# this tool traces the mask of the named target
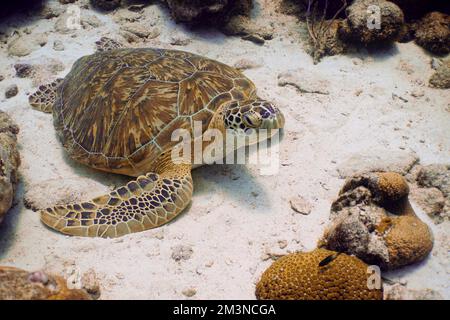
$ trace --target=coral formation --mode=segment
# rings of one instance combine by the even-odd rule
[[[92,5],[94,7],[98,9],[107,11],[116,9],[117,8],[121,5],[121,0],[90,0],[90,2]]]
[[[40,271],[31,273],[24,270],[11,267],[0,267],[0,300],[91,300],[92,298],[86,291],[79,289],[68,289],[66,280],[60,277],[49,275]]]
[[[433,53],[442,55],[450,53],[450,16],[446,14],[438,12],[431,12],[422,18],[418,23],[416,29],[415,35],[416,39],[416,43],[427,50]]]
[[[340,300],[349,299],[377,300],[382,299],[382,289],[368,289],[368,266],[358,258],[344,254],[336,255],[336,252],[323,249],[316,249],[311,252],[290,254],[281,258],[273,263],[263,274],[256,286],[256,295],[257,299],[310,300],[331,300],[336,299]],[[325,263],[327,265],[320,266]]]
[[[402,29],[404,21],[403,11],[398,6],[391,2],[383,0],[356,0],[346,9],[347,19],[344,20],[340,29],[340,37],[346,41],[365,44],[396,41]],[[373,28],[369,28],[368,22],[373,22]],[[376,18],[378,13],[378,9],[380,14],[379,20]],[[379,28],[377,25],[379,22]]]
[[[166,0],[168,6],[171,12],[172,17],[178,22],[183,22],[191,24],[206,24],[220,25],[226,23],[233,15],[243,15],[248,16],[252,7],[252,0],[235,0],[237,1],[228,0]]]
[[[437,88],[443,89],[447,89],[450,88],[450,59],[446,59],[442,65],[438,67],[438,68],[434,74],[430,77],[429,82],[430,86]]]
[[[7,211],[11,208],[13,201],[15,188],[17,183],[17,171],[20,164],[20,156],[18,152],[16,135],[18,134],[19,130],[17,126],[6,113],[0,110],[0,222],[2,221]]]
[[[347,180],[341,190],[338,199],[332,204],[331,211],[332,225],[327,229],[318,245],[328,249],[355,255],[367,263],[377,265],[384,269],[393,269],[423,260],[431,251],[433,244],[433,238],[430,230],[427,225],[417,218],[408,201],[409,188],[405,180],[401,175],[391,172],[384,173],[372,173],[356,176]]]

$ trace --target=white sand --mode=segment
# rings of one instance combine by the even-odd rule
[[[231,65],[244,58],[260,63],[261,67],[243,71],[256,84],[260,96],[277,104],[286,116],[286,135],[280,146],[282,166],[277,176],[260,176],[255,166],[216,165],[198,168],[194,172],[195,191],[192,204],[178,219],[161,228],[114,239],[68,237],[50,230],[41,224],[37,213],[25,208],[22,201],[24,193],[33,185],[50,179],[85,178],[107,187],[125,182],[126,178],[98,172],[75,163],[66,156],[55,134],[51,116],[32,110],[27,103],[27,94],[35,90],[31,80],[14,77],[13,65],[19,61],[43,65],[51,59],[58,59],[66,69],[44,80],[66,75],[76,58],[94,52],[94,42],[102,36],[117,37],[118,25],[107,15],[82,9],[82,14],[96,15],[105,23],[98,28],[82,29],[75,32],[76,37],[53,32],[56,19],[39,19],[0,24],[1,30],[30,28],[33,35],[47,33],[48,43],[24,58],[9,57],[4,43],[0,48],[1,73],[6,77],[0,84],[0,107],[14,118],[20,127],[19,139],[22,163],[16,204],[0,227],[0,265],[12,265],[29,270],[44,269],[59,273],[94,270],[99,280],[103,299],[125,298],[152,299],[186,298],[181,291],[194,287],[197,299],[254,299],[254,283],[272,261],[266,255],[313,249],[328,221],[329,208],[343,182],[335,168],[355,153],[370,150],[381,150],[381,157],[389,157],[390,151],[415,152],[423,164],[450,162],[450,91],[431,89],[426,84],[433,71],[430,66],[431,57],[413,43],[399,44],[383,51],[325,58],[320,64],[314,66],[299,37],[300,30],[295,18],[274,13],[274,1],[258,0],[253,17],[261,21],[273,22],[276,29],[273,39],[260,46],[236,37],[226,37],[218,32],[191,32],[171,21],[167,13],[154,4],[145,8],[145,15],[162,16],[155,23],[162,33],[158,38],[137,44],[141,46],[170,47],[172,35],[182,33],[193,40],[189,45],[175,48],[202,54]],[[386,275],[389,279],[406,281],[409,289],[435,289],[446,299],[450,299],[449,278],[449,223],[436,226],[417,209],[418,213],[433,229],[436,245],[426,262]],[[292,87],[277,86],[277,74],[299,68],[328,81],[329,95],[300,93]],[[307,216],[294,213],[289,204],[289,199],[298,194],[311,203],[313,211]],[[180,245],[190,246],[194,252],[188,260],[175,261],[172,257],[173,248]],[[19,95],[6,100],[2,92],[11,83],[19,85]],[[90,188],[86,180],[82,180],[89,198],[98,195],[99,188]],[[61,40],[66,48],[63,52],[51,49],[55,39]],[[287,241],[287,247],[280,250],[279,241]],[[423,96],[416,98],[411,93],[423,92]],[[393,95],[409,100],[404,102]]]

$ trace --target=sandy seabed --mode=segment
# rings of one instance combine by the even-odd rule
[[[285,136],[280,145],[280,171],[274,176],[262,176],[255,165],[212,165],[195,169],[193,175],[195,190],[192,203],[176,220],[160,228],[115,239],[68,237],[50,230],[40,223],[38,213],[26,208],[22,199],[29,190],[43,190],[33,196],[43,203],[51,202],[58,196],[89,199],[125,182],[128,178],[96,171],[78,164],[67,157],[55,134],[51,115],[31,110],[27,97],[38,85],[66,75],[77,58],[95,52],[95,42],[102,36],[119,39],[120,22],[111,15],[83,9],[80,14],[88,20],[95,16],[101,21],[98,27],[88,26],[65,34],[55,31],[55,19],[17,17],[0,23],[0,29],[9,31],[26,29],[33,36],[45,34],[48,42],[22,59],[8,55],[7,45],[1,43],[0,52],[1,73],[6,77],[0,84],[0,108],[10,114],[21,129],[18,137],[22,161],[16,203],[0,227],[0,265],[16,266],[28,270],[44,269],[62,275],[95,274],[101,289],[101,299],[180,299],[190,297],[196,299],[254,299],[254,286],[261,274],[271,263],[273,257],[296,251],[313,250],[328,222],[330,207],[344,181],[337,171],[351,158],[359,154],[379,155],[381,166],[400,154],[417,156],[422,164],[448,163],[450,159],[450,91],[430,88],[427,84],[432,71],[431,57],[414,43],[398,44],[375,52],[365,50],[341,56],[327,57],[315,66],[305,50],[301,33],[304,26],[293,17],[276,12],[277,1],[257,0],[252,19],[272,25],[275,38],[260,45],[214,31],[191,31],[173,22],[168,13],[158,5],[146,6],[140,24],[150,23],[159,30],[159,37],[139,41],[132,46],[173,48],[197,53],[231,65],[246,64],[251,67],[243,71],[257,86],[259,97],[273,101],[286,116]],[[390,279],[412,289],[433,289],[446,299],[450,299],[449,221],[437,225],[412,202],[415,211],[433,230],[435,242],[431,255],[422,263],[384,274]],[[278,78],[287,72],[322,89],[322,93],[300,92],[294,85],[280,86]],[[16,78],[13,65],[19,62],[42,66],[35,80]],[[312,207],[309,215],[298,214],[291,209],[289,198],[300,196]],[[13,83],[20,89],[17,96],[6,100],[2,92]],[[53,50],[54,40],[63,42],[64,51]]]

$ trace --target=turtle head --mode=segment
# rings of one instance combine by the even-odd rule
[[[257,99],[259,100],[241,101],[234,101],[229,103],[224,110],[224,120],[226,129],[237,130],[242,130],[246,132],[252,129],[256,130],[263,129],[269,130],[276,129],[283,129],[285,120],[284,116],[278,108],[268,101]]]

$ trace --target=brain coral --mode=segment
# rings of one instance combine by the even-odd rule
[[[46,274],[42,272],[32,272],[32,273],[19,269],[11,267],[0,267],[0,300],[92,300],[91,296],[84,290],[72,289],[67,288],[66,280],[60,277],[52,276]]]
[[[392,219],[392,226],[385,234],[384,238],[389,254],[389,267],[394,268],[420,261],[427,257],[427,255],[431,252],[433,245],[433,238],[429,228],[426,224],[416,217],[412,216],[404,216]]]
[[[338,255],[334,260],[323,266],[319,266],[319,263],[336,252],[323,249],[317,249],[311,252],[290,254],[281,258],[273,263],[263,274],[256,287],[256,296],[258,299],[293,300],[343,300],[358,299],[371,300],[382,299],[382,290],[374,289],[369,289],[367,284],[368,280],[367,265],[358,258],[344,254]]]

